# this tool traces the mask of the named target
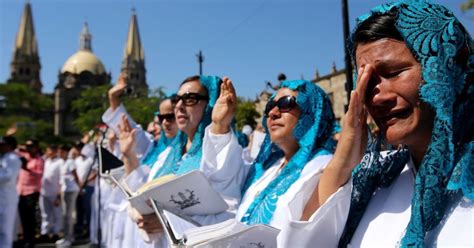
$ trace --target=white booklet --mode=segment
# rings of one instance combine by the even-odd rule
[[[180,176],[169,175],[158,178],[145,184],[133,193],[125,184],[115,180],[128,199],[131,205],[142,215],[151,214],[154,212],[150,204],[149,200],[156,200],[163,208],[179,214],[188,216],[195,215],[208,215],[217,214],[226,211],[229,207],[220,194],[214,190],[202,172],[195,170]]]
[[[199,227],[190,223],[176,215],[162,208],[157,201],[153,201],[152,205],[163,227],[164,233],[172,247],[240,247],[254,247],[277,248],[277,236],[280,230],[267,225],[258,225],[248,226],[233,219],[228,220],[217,224]]]

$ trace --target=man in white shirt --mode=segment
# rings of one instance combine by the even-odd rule
[[[45,157],[45,165],[42,179],[42,183],[39,202],[40,206],[42,219],[41,224],[41,234],[44,241],[55,241],[59,239],[58,236],[62,226],[62,213],[60,203],[60,194],[61,190],[60,185],[60,171],[63,161],[57,156],[57,146],[51,145],[46,148]]]

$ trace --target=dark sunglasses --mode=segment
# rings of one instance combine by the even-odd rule
[[[175,121],[175,114],[171,113],[167,114],[159,114],[157,115],[159,124],[162,124],[164,120],[169,121],[167,122],[171,122]]]
[[[209,98],[208,96],[204,96],[197,93],[193,93],[187,92],[180,96],[178,95],[173,96],[171,99],[172,104],[175,105],[181,100],[182,100],[184,105],[187,106],[191,106],[195,105],[201,100],[209,100]]]
[[[267,118],[269,113],[273,108],[278,107],[279,111],[283,113],[288,112],[295,108],[297,105],[295,96],[291,96],[287,95],[289,96],[284,96],[280,98],[276,101],[273,100],[268,102],[266,105],[264,113]]]

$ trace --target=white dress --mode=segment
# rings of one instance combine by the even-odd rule
[[[13,152],[9,152],[0,157],[0,229],[0,247],[12,247],[14,235],[15,220],[18,206],[18,195],[16,189],[16,185],[19,172],[21,168],[21,161],[17,155]]]
[[[280,229],[280,233],[278,237],[279,242],[287,236],[288,229],[291,220],[288,215],[288,211],[287,207],[293,196],[298,194],[303,198],[309,198],[312,193],[305,185],[310,184],[314,175],[321,172],[326,166],[332,158],[332,155],[322,155],[317,157],[316,157],[307,163],[301,173],[299,179],[294,182],[284,194],[279,197],[273,217],[269,224],[274,227]],[[274,165],[266,170],[262,177],[250,186],[243,197],[241,204],[238,209],[236,216],[236,220],[240,221],[245,214],[257,195],[266,188],[266,187],[280,172],[280,166],[284,158],[279,159]],[[303,202],[299,202],[294,205],[293,211],[300,216],[304,208]],[[286,247],[298,247],[290,245]]]
[[[415,176],[412,160],[410,161],[401,173],[389,187],[376,190],[348,247],[399,247],[399,242],[403,236],[411,215],[411,201],[413,193]],[[338,242],[344,228],[349,210],[352,182],[351,180],[333,194],[307,221],[299,221],[301,214],[299,210],[301,203],[306,203],[308,199],[301,195],[297,194],[293,196],[286,208],[291,220],[289,230],[284,237],[279,238],[279,247],[337,247]],[[464,198],[458,202],[450,204],[448,214],[435,229],[427,233],[425,240],[425,247],[474,247],[474,202]],[[303,187],[312,192],[321,175],[321,171]]]
[[[210,127],[206,127],[202,148],[202,157],[199,169],[206,177],[209,181],[212,187],[224,197],[230,207],[228,211],[216,215],[200,216],[192,216],[193,219],[203,225],[207,225],[221,222],[235,217],[235,211],[241,199],[241,188],[245,179],[246,171],[242,164],[242,149],[232,131],[223,135],[215,135],[210,132]],[[138,226],[132,219],[127,216],[127,212],[128,202],[120,191],[115,187],[110,197],[110,201],[107,205],[110,211],[110,217],[114,223],[113,227],[112,236],[107,240],[112,240],[107,247],[167,247],[166,241],[162,235],[154,235],[154,241],[150,243],[146,243],[140,238]],[[131,190],[135,190],[149,180],[153,179],[154,175],[164,163],[171,149],[169,146],[159,155],[151,170],[145,166],[140,166],[123,179]],[[114,112],[107,110],[102,119],[111,127],[118,127],[121,115],[127,113],[121,104]],[[136,146],[135,151],[143,156],[150,147],[150,140],[144,131],[140,128],[136,135]],[[133,124],[133,120],[129,117],[129,121]]]

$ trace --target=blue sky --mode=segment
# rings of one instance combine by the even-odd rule
[[[312,79],[317,68],[322,76],[330,71],[334,61],[339,69],[344,63],[340,1],[336,0],[140,0],[32,0],[32,9],[42,66],[41,77],[44,86],[42,92],[52,92],[58,81],[58,72],[67,58],[77,51],[79,44],[79,36],[83,23],[87,21],[93,37],[92,44],[94,52],[112,74],[113,83],[119,74],[132,6],[136,8],[141,37],[145,52],[148,85],[152,88],[163,86],[167,92],[176,91],[180,81],[186,77],[199,73],[195,55],[201,48],[205,56],[204,73],[223,76],[227,75],[233,79],[239,95],[253,98],[264,89],[266,80],[276,81],[277,73],[284,72],[291,79]],[[0,0],[0,82],[5,82],[9,76],[9,64],[11,60],[14,41],[25,1],[11,0]],[[374,0],[349,0],[351,25],[357,16],[367,12],[370,8],[386,1]],[[464,14],[458,9],[463,0],[435,1],[444,4],[452,9],[472,34],[474,28],[473,12]]]

